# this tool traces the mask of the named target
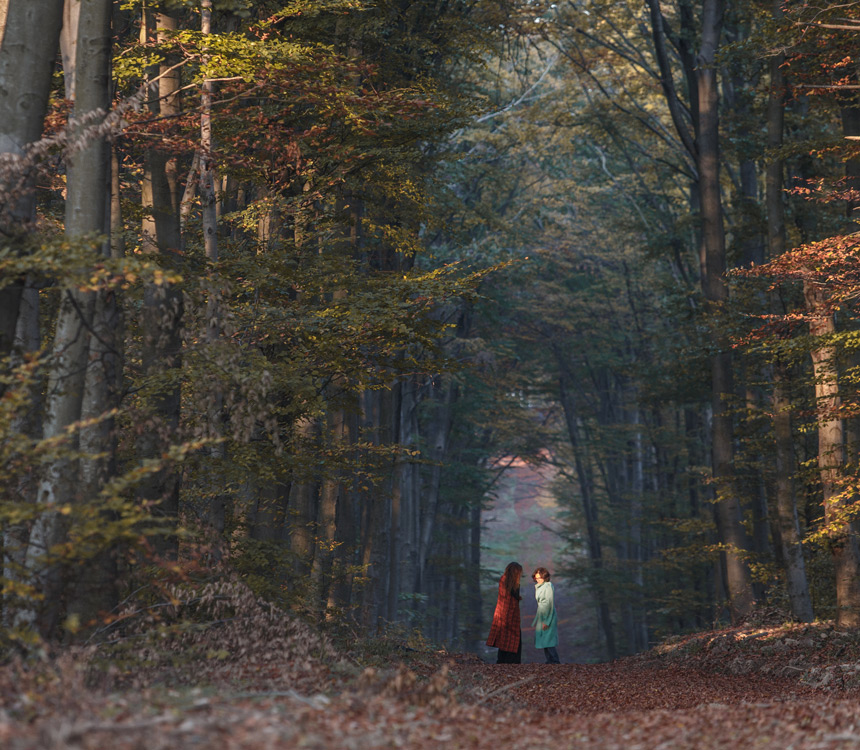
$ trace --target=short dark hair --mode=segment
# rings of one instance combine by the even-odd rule
[[[539,567],[534,570],[532,575],[532,579],[534,579],[536,575],[540,574],[540,575],[544,581],[548,581],[551,579],[551,575],[547,569],[543,567]]]

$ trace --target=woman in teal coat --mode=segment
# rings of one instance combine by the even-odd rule
[[[546,568],[540,567],[534,571],[532,577],[535,582],[535,594],[537,605],[537,612],[532,624],[535,628],[535,647],[543,649],[547,663],[556,664],[560,663],[557,648],[558,643],[557,622],[557,614],[554,604],[554,590],[553,585],[550,581],[550,573]]]

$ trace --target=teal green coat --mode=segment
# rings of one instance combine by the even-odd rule
[[[535,586],[535,594],[537,605],[537,612],[532,624],[535,628],[535,648],[557,647],[558,643],[557,624],[557,615],[554,603],[554,591],[553,584],[547,581]],[[542,629],[544,624],[549,626],[546,630]]]

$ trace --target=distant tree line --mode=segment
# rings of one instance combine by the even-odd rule
[[[857,66],[849,41],[859,24],[853,4],[823,10],[800,3],[665,2],[619,3],[585,1],[526,4],[504,70],[508,89],[522,92],[517,107],[481,122],[469,135],[481,154],[474,200],[505,229],[485,238],[515,244],[522,271],[493,288],[500,320],[493,323],[508,354],[511,378],[556,430],[557,492],[572,513],[567,534],[573,555],[568,573],[590,584],[605,657],[642,650],[661,635],[757,617],[833,618],[841,628],[860,625],[857,525],[855,209],[857,205]]]

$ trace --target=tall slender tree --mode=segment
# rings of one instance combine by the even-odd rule
[[[28,146],[40,139],[50,91],[53,62],[57,51],[62,23],[63,0],[57,0],[36,4],[21,0],[1,0],[0,5],[0,78],[4,83],[0,91],[0,153],[23,157]],[[35,218],[35,199],[31,174],[26,167],[0,176],[0,187],[3,191],[3,210],[0,218],[3,234],[17,245],[17,252],[23,252],[27,234]],[[25,279],[20,278],[0,280],[0,357],[7,356],[12,348]]]
[[[75,86],[75,107],[70,136],[73,141],[67,164],[66,235],[73,243],[92,242],[97,247],[107,247],[103,238],[107,228],[107,207],[109,203],[109,154],[106,133],[97,131],[106,115],[110,99],[111,1],[99,0],[81,9],[76,37],[79,52],[74,66]],[[91,334],[94,322],[95,294],[64,285],[61,295],[50,362],[43,433],[46,438],[59,437],[81,419],[86,375],[89,369]],[[40,484],[38,502],[46,508],[37,518],[30,533],[26,565],[37,581],[45,602],[38,619],[38,630],[44,634],[52,634],[59,623],[62,579],[57,561],[52,559],[54,547],[63,541],[65,530],[61,509],[74,502],[79,488],[80,464],[74,459],[60,458],[48,466]],[[36,611],[21,614],[32,624],[36,619]]]
[[[776,464],[776,509],[782,558],[785,567],[788,595],[792,614],[801,621],[810,622],[814,616],[806,574],[793,481],[796,471],[791,422],[791,403],[789,393],[789,369],[784,355],[778,355],[772,370],[773,383],[771,401]],[[770,84],[767,113],[768,147],[772,154],[766,168],[766,196],[768,239],[768,253],[770,258],[780,257],[786,250],[784,175],[784,164],[777,151],[783,146],[786,83],[783,67],[785,61],[784,54],[779,53],[770,59]],[[779,310],[779,298],[774,292],[771,296],[771,307],[776,315]],[[778,4],[774,13],[780,13]]]

